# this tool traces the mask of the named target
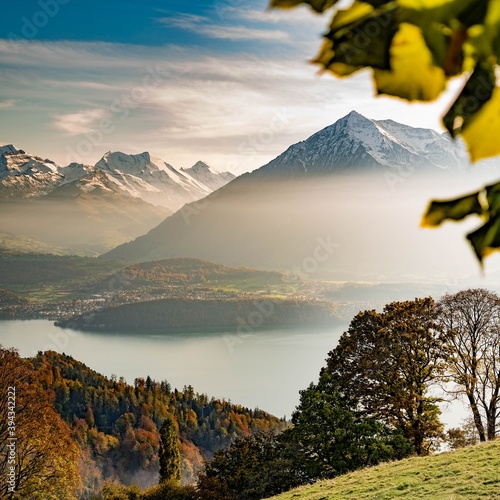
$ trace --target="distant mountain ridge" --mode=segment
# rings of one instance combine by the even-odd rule
[[[14,242],[18,250],[23,250],[22,242],[39,241],[38,248],[58,248],[64,253],[76,253],[80,255],[97,255],[146,232],[184,205],[204,197],[220,186],[233,179],[234,175],[228,172],[218,173],[202,161],[186,171],[179,170],[146,152],[131,155],[120,152],[108,152],[94,166],[75,163],[61,167],[51,160],[32,155],[11,145],[0,146],[0,231],[9,235],[10,244]],[[33,249],[31,244],[25,251]]]
[[[74,197],[97,190],[96,193],[119,194],[136,198],[148,203],[175,211],[183,205],[204,197],[236,177],[229,172],[217,173],[205,163],[199,162],[189,169],[178,169],[147,152],[139,154],[127,154],[120,152],[107,152],[94,166],[74,163],[64,167],[58,166],[55,162],[32,155],[11,145],[0,146],[0,199],[14,199],[37,198],[49,195]]]
[[[402,165],[420,168],[436,168],[444,169],[457,166],[462,167],[468,163],[468,157],[465,148],[459,143],[453,141],[449,136],[430,129],[416,128],[389,120],[376,121],[365,117],[355,111],[353,111],[338,121],[314,134],[307,139],[291,146],[283,153],[257,171],[259,175],[300,173],[312,175],[330,173],[336,170],[357,171],[371,167],[384,167],[388,169],[399,169]]]
[[[187,174],[209,188],[212,192],[220,188],[235,178],[233,174],[229,172],[214,173],[212,169],[203,161],[199,161],[194,165],[187,169],[181,169],[181,171]]]

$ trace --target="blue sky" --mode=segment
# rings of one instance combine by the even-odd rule
[[[61,165],[74,161],[94,164],[107,150],[120,150],[130,153],[149,151],[177,167],[187,167],[202,159],[218,169],[239,173],[257,168],[278,155],[292,143],[302,140],[354,109],[372,118],[390,118],[417,126],[439,127],[438,116],[452,98],[454,88],[438,102],[430,105],[411,105],[395,99],[375,98],[368,73],[361,73],[350,79],[336,80],[328,75],[318,76],[316,67],[307,62],[318,51],[328,19],[302,8],[286,11],[267,11],[267,1],[219,0],[206,2],[114,0],[19,0],[5,9],[0,30],[0,144],[11,143],[34,154],[53,159]]]

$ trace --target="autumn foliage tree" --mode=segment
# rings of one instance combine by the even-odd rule
[[[357,400],[358,412],[375,419],[394,429],[399,429],[405,438],[411,440],[418,455],[427,454],[432,440],[441,436],[442,430],[436,398],[429,393],[430,386],[439,380],[444,371],[442,334],[438,323],[434,301],[430,298],[402,302],[396,302],[386,305],[382,313],[367,311],[359,313],[352,321],[347,331],[342,336],[337,347],[329,353],[325,371],[333,377],[351,400]]]
[[[34,375],[30,361],[21,359],[16,350],[0,348],[0,463],[2,471],[0,486],[0,498],[24,498],[32,500],[41,500],[76,499],[81,483],[78,467],[80,449],[71,438],[70,429],[62,420],[46,396],[34,382]],[[9,408],[8,401],[12,392],[10,388],[15,388],[15,406]],[[14,423],[13,435],[8,429],[11,419]],[[8,482],[11,477],[12,483]]]
[[[337,9],[337,0],[270,0],[270,7],[287,8],[308,4],[316,13],[333,12],[333,17],[321,48],[314,61],[327,71],[339,77],[349,76],[362,69],[370,68],[377,93],[401,97],[408,100],[432,101],[440,95],[450,79],[459,76],[463,78],[463,87],[442,120],[452,137],[461,136],[467,145],[472,161],[500,154],[500,89],[496,78],[500,57],[500,6],[497,0],[439,0],[427,1],[405,0],[362,0],[353,2],[345,9]],[[470,215],[479,215],[482,221],[478,228],[466,236],[480,261],[494,249],[500,248],[500,181],[478,191],[452,200],[436,201],[431,203],[423,219],[424,226],[436,226],[447,220],[461,220]]]

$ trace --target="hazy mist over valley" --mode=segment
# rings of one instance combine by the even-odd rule
[[[267,165],[241,176],[203,200],[185,206],[147,234],[108,253],[105,257],[141,261],[184,256],[199,257],[234,266],[245,265],[294,273],[301,277],[337,281],[402,282],[427,282],[452,288],[487,282],[496,285],[495,267],[500,260],[494,256],[487,264],[489,272],[482,278],[469,245],[455,243],[465,229],[446,222],[438,232],[420,228],[422,216],[429,200],[429,189],[435,199],[449,199],[464,191],[472,191],[493,180],[499,171],[498,160],[489,160],[475,166],[468,164],[462,144],[430,130],[417,129],[391,121],[377,122],[352,111],[333,125],[292,146]],[[478,221],[467,221],[465,227],[472,229]]]
[[[198,257],[234,266],[246,265],[295,273],[302,277],[331,280],[390,281],[443,281],[453,276],[461,279],[478,277],[479,273],[470,248],[465,243],[457,249],[456,238],[464,230],[450,225],[439,232],[419,228],[421,216],[428,201],[428,186],[432,185],[437,197],[448,197],[470,187],[470,175],[453,172],[432,172],[401,177],[381,171],[356,175],[340,174],[310,178],[282,179],[266,178],[255,180],[244,176],[201,203],[186,206],[144,237],[111,252],[105,256],[141,261],[183,256]],[[392,185],[394,178],[400,182]]]

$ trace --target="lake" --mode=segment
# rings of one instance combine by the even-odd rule
[[[334,347],[347,325],[336,325],[332,327],[283,328],[257,332],[247,335],[238,336],[233,332],[199,332],[165,333],[160,332],[92,333],[60,329],[47,320],[12,321],[0,321],[0,343],[5,347],[16,347],[23,357],[34,356],[38,351],[53,350],[68,354],[108,377],[114,374],[125,377],[128,383],[133,383],[135,378],[149,376],[157,381],[166,380],[175,388],[181,389],[185,385],[191,384],[197,392],[203,392],[218,398],[224,398],[251,408],[259,407],[277,416],[289,416],[299,401],[299,390],[306,388],[310,382],[316,381],[329,351]]]
[[[299,401],[299,391],[318,379],[320,369],[324,366],[328,352],[334,348],[347,325],[283,328],[255,332],[251,334],[239,336],[234,332],[183,332],[175,333],[149,332],[100,333],[75,331],[56,327],[52,322],[44,320],[13,321],[0,321],[0,343],[5,347],[16,347],[23,357],[34,356],[38,351],[53,350],[68,354],[100,373],[109,377],[113,374],[124,377],[132,385],[135,378],[149,376],[157,381],[168,380],[172,387],[181,390],[183,386],[191,384],[197,392],[207,393],[210,397],[223,398],[250,408],[258,407],[280,417],[289,417]],[[450,426],[458,426],[468,413],[465,403],[457,401],[451,404],[442,404],[442,421]]]

